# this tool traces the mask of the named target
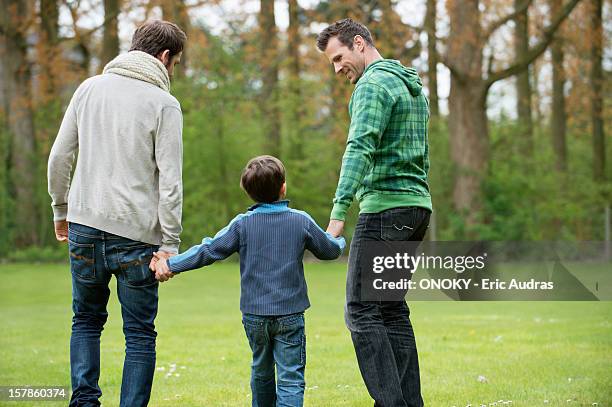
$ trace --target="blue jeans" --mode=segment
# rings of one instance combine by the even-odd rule
[[[252,407],[292,407],[303,406],[305,384],[306,342],[303,313],[297,313],[283,316],[260,316],[249,314],[243,314],[242,320],[253,355],[251,375]],[[278,379],[278,384],[275,383],[275,365]]]
[[[120,406],[131,407],[146,406],[149,400],[155,368],[156,354],[155,350],[156,334],[154,323],[158,307],[158,284],[148,266],[153,253],[158,247],[107,233],[84,225],[69,223],[69,247],[72,278],[73,317],[70,353],[72,392],[70,406],[100,406],[99,399],[102,393],[98,383],[100,372],[100,337],[108,315],[106,309],[110,293],[109,282],[113,273],[117,279],[117,293],[121,306],[126,347],[122,381]]]
[[[430,211],[416,207],[390,209],[380,213],[360,214],[351,244],[347,277],[345,318],[354,346],[361,374],[369,393],[375,402],[375,407],[422,407],[423,403],[420,387],[420,376],[415,338],[409,316],[409,309],[405,301],[361,301],[361,270],[363,265],[360,256],[364,245],[369,241],[422,241],[428,226]]]

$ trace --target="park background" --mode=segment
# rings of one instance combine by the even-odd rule
[[[49,197],[46,191],[46,162],[66,105],[81,80],[100,72],[107,61],[128,49],[133,29],[148,19],[163,18],[178,23],[189,35],[186,49],[170,90],[181,103],[184,115],[184,173],[183,250],[219,229],[251,203],[238,186],[241,169],[250,157],[265,153],[279,156],[287,166],[288,197],[294,207],[308,211],[323,227],[327,224],[349,123],[347,104],[353,87],[342,77],[336,78],[326,58],[315,49],[315,36],[328,23],[348,16],[367,24],[382,55],[418,69],[430,100],[430,184],[435,211],[427,238],[433,240],[609,240],[612,193],[612,143],[605,131],[611,120],[610,79],[612,68],[610,1],[598,0],[354,0],[346,1],[302,0],[0,0],[0,259],[1,263],[0,320],[5,331],[0,342],[0,384],[67,384],[70,293],[66,247],[55,243]],[[612,382],[612,310],[608,303],[422,303],[413,304],[413,320],[422,357],[425,399],[433,406],[513,400],[516,406],[543,402],[610,405]],[[248,397],[248,351],[239,323],[237,265],[233,262],[176,279],[163,288],[160,314],[159,375],[153,397],[154,405],[174,405],[177,394],[185,405],[243,405]],[[369,405],[342,319],[344,263],[306,265],[313,306],[309,314],[309,406]],[[103,337],[105,404],[116,405],[123,347],[117,303],[112,299],[109,325]],[[350,238],[358,212],[353,204],[345,234]],[[177,364],[192,375],[165,376]]]

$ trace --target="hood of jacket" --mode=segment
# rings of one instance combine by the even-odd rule
[[[422,90],[422,82],[417,72],[414,68],[403,66],[398,60],[385,59],[381,59],[371,63],[364,72],[364,74],[371,70],[382,70],[393,74],[400,78],[405,84],[412,96],[417,96],[421,94]]]

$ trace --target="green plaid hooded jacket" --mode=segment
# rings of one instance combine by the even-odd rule
[[[414,206],[432,209],[427,176],[429,167],[428,138],[429,105],[426,97],[422,92],[422,83],[415,69],[404,67],[399,61],[382,59],[369,64],[358,82],[349,102],[350,128],[331,215],[331,219],[344,220],[348,209],[355,196],[360,203],[360,213],[375,213],[397,207]]]

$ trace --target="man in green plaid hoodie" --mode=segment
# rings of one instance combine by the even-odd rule
[[[383,59],[374,46],[371,34],[365,26],[350,19],[344,19],[331,25],[321,32],[317,39],[317,48],[327,56],[337,75],[342,74],[356,86],[349,103],[350,127],[330,221],[327,231],[334,236],[339,236],[343,230],[346,213],[354,198],[359,201],[360,213],[351,244],[347,277],[347,299],[345,313],[346,324],[351,333],[361,373],[367,388],[377,407],[394,407],[423,406],[421,392],[417,350],[406,301],[366,301],[361,298],[362,277],[360,264],[367,241],[421,241],[426,232],[432,207],[427,178],[429,166],[427,133],[429,114],[428,100],[422,92],[422,83],[414,69],[405,67],[395,60]]]

